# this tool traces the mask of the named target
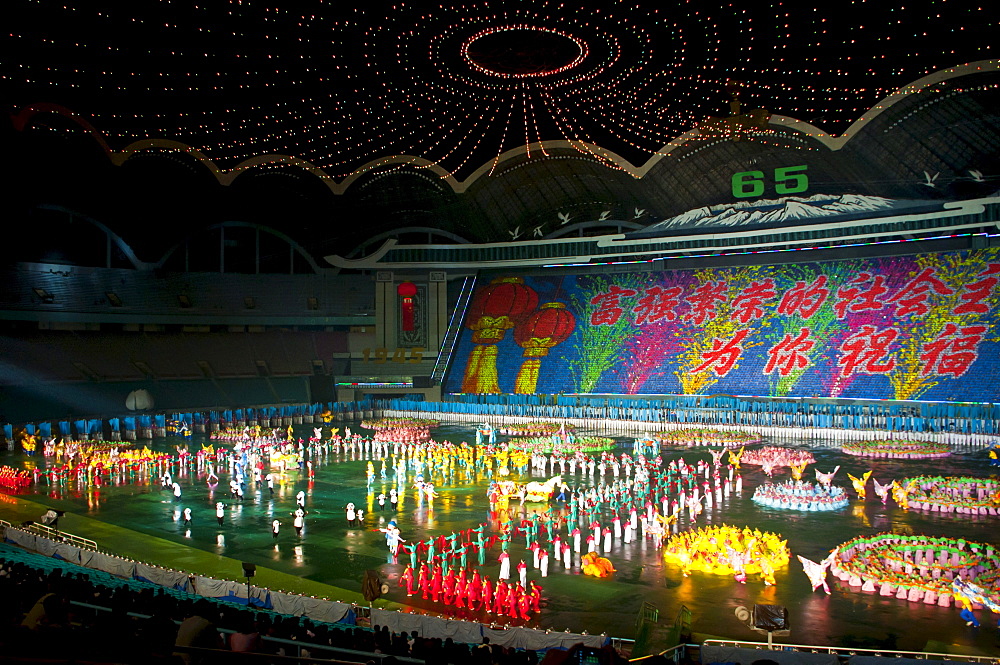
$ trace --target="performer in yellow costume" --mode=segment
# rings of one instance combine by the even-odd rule
[[[589,552],[582,557],[582,572],[586,575],[602,578],[608,577],[616,571],[612,564],[608,559],[601,557],[595,552]]]
[[[866,485],[868,480],[872,473],[872,470],[869,470],[859,479],[848,473],[848,475],[859,498],[863,501],[866,499]]]

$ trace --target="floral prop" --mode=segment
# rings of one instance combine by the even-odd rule
[[[766,446],[758,449],[745,451],[741,458],[742,464],[765,466],[773,468],[797,466],[815,463],[815,458],[809,451],[771,446]]]
[[[402,418],[382,418],[371,420],[362,420],[361,426],[368,429],[380,430],[389,429],[426,428],[431,429],[440,426],[440,421],[432,419],[412,418]]]
[[[567,423],[563,423],[537,421],[525,423],[511,423],[502,425],[499,429],[501,434],[516,436],[543,436],[556,434],[561,431],[572,432],[576,430],[575,426]]]
[[[787,481],[783,483],[768,483],[758,486],[752,499],[756,503],[766,507],[785,510],[816,511],[830,511],[846,507],[849,503],[849,499],[844,489],[836,486],[828,486],[799,481]]]
[[[830,572],[853,588],[911,601],[948,607],[953,602],[953,580],[962,580],[992,590],[1000,580],[1000,558],[992,545],[957,539],[884,533],[871,536],[862,536],[846,542],[835,549]]]
[[[786,541],[778,534],[725,525],[706,527],[673,535],[664,546],[664,557],[666,561],[680,565],[685,576],[693,570],[720,575],[733,575],[737,581],[745,582],[748,574],[760,574],[765,584],[774,584],[774,570],[787,565],[791,556]]]
[[[843,444],[842,451],[847,454],[863,457],[901,459],[916,459],[946,457],[950,454],[949,446],[945,443],[887,439],[883,440],[851,441]]]
[[[661,445],[694,447],[699,446],[712,446],[735,447],[760,443],[762,439],[760,435],[756,433],[713,429],[707,428],[686,428],[682,429],[661,431],[651,435],[654,439],[658,440]]]
[[[904,479],[900,484],[908,489],[909,508],[944,513],[966,515],[984,515],[997,516],[1000,505],[1000,481],[985,478],[965,477],[920,476]]]
[[[520,437],[509,440],[509,445],[513,448],[531,454],[546,454],[567,455],[571,456],[580,453],[600,452],[614,449],[616,445],[614,439],[608,437],[588,436],[576,436],[571,441],[555,440],[551,437]]]

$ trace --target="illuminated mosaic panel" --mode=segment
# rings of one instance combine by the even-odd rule
[[[995,401],[1000,396],[995,313],[1000,267],[998,249],[789,265],[550,277],[505,275],[481,283],[469,308],[446,388],[449,392],[488,393],[736,394],[782,397],[841,397],[911,400]]]

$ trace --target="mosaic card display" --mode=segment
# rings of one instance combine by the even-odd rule
[[[995,318],[1000,256],[995,248],[974,251],[787,265],[548,277],[507,274],[482,278],[468,309],[445,389],[450,392],[493,393],[737,394],[782,397],[845,397],[907,400],[998,401],[1000,380]]]

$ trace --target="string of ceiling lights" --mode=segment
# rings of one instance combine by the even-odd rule
[[[515,148],[543,144],[533,155],[547,155],[545,142],[562,141],[603,162],[607,150],[640,164],[707,117],[728,112],[727,80],[742,81],[743,103],[814,123],[834,135],[895,89],[937,69],[993,56],[988,34],[997,27],[997,12],[969,0],[778,2],[754,4],[697,0],[640,5],[625,2],[574,4],[552,0],[483,0],[451,4],[369,2],[351,9],[331,0],[307,0],[269,5],[255,0],[164,0],[133,3],[113,12],[80,0],[12,0],[7,15],[7,56],[0,65],[0,78],[16,108],[40,102],[60,104],[83,116],[118,149],[142,139],[170,139],[202,152],[225,170],[258,155],[283,155],[305,160],[338,180],[375,160],[437,165],[451,173],[467,173]]]

